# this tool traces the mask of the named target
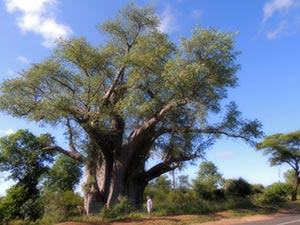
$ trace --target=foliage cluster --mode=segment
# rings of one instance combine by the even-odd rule
[[[50,191],[45,192],[42,197],[42,201],[44,204],[44,209],[43,207],[44,212],[43,216],[39,222],[42,224],[52,224],[58,222],[65,221],[75,216],[78,216],[79,212],[77,208],[78,205],[83,205],[83,201],[82,197],[78,194],[77,194],[70,190],[64,191],[62,191],[62,190],[55,193]]]
[[[264,203],[274,203],[286,201],[288,199],[288,195],[290,194],[292,190],[291,186],[285,183],[275,183],[267,187],[261,196],[261,197],[260,201]]]

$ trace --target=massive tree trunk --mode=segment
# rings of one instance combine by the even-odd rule
[[[125,175],[124,161],[118,160],[113,163],[114,164],[112,169],[110,181],[110,185],[109,192],[107,200],[107,207],[108,207],[112,206],[118,202],[120,197],[123,195],[124,191],[124,173]]]
[[[117,203],[120,199],[121,196],[125,196],[129,199],[131,203],[137,207],[141,207],[143,202],[143,195],[147,182],[140,172],[137,168],[142,167],[139,164],[145,165],[143,161],[137,161],[130,166],[126,166],[127,164],[126,158],[121,157],[115,160],[109,162],[101,157],[97,157],[97,166],[93,168],[94,172],[90,172],[87,168],[85,174],[84,184],[85,188],[84,203],[87,214],[98,212],[103,206],[110,207]],[[93,178],[93,174],[97,174]],[[113,166],[107,166],[108,164]]]
[[[134,203],[135,207],[140,208],[138,209],[142,208],[143,203],[144,201],[143,196],[145,188],[146,187],[148,183],[144,178],[145,177],[128,177],[128,179],[126,181],[125,197],[126,195],[130,201],[130,202]]]
[[[112,136],[106,138],[107,142],[99,141],[100,138],[92,140],[90,147],[95,148],[100,145],[106,147],[105,150],[102,146],[101,150],[91,149],[88,150],[93,153],[87,158],[88,168],[92,170],[91,174],[96,174],[94,184],[97,185],[97,189],[93,189],[94,192],[98,190],[101,202],[97,203],[100,205],[106,205],[106,207],[110,207],[117,203],[122,196],[126,196],[133,205],[139,208],[143,205],[143,195],[145,188],[149,181],[145,176],[145,163],[148,153],[153,142],[153,138],[145,133],[139,133],[139,135],[132,135],[130,140],[124,144],[122,144],[122,133],[113,133]],[[123,122],[120,120],[114,125],[119,129]],[[86,202],[84,206],[89,207],[90,203]],[[89,198],[85,198],[85,202],[89,200]]]

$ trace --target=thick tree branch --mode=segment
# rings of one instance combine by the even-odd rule
[[[69,139],[69,146],[70,150],[69,151],[73,154],[75,155],[80,154],[76,149],[73,141],[73,133],[72,128],[70,122],[70,121],[67,117],[67,120],[66,125],[68,129]]]
[[[194,155],[183,156],[175,158],[170,158],[154,166],[144,173],[143,177],[144,177],[146,181],[149,181],[165,173],[173,170],[177,168],[178,166],[177,162],[178,163],[188,161],[193,159],[197,157],[197,155],[193,154]]]
[[[75,94],[75,90],[69,85],[68,84],[63,82],[59,79],[58,79],[55,77],[51,77],[52,80],[58,83],[69,90],[74,94]],[[50,88],[50,85],[49,86]]]
[[[79,161],[83,163],[85,159],[85,157],[80,153],[76,150],[73,140],[73,133],[69,118],[67,118],[66,125],[68,129],[69,141],[69,150],[66,150],[62,148],[59,146],[53,146],[45,147],[44,150],[51,151],[56,151],[61,153],[67,156]]]
[[[88,121],[90,118],[90,117],[87,111],[86,111],[79,107],[75,105],[71,105],[69,109],[71,114],[77,119],[79,123],[83,123]]]
[[[186,105],[189,101],[189,99],[184,99],[178,100],[171,102],[165,106],[151,118],[147,120],[139,127],[133,132],[130,134],[128,143],[129,142],[132,141],[132,138],[139,136],[143,131],[148,130],[155,126],[163,117],[166,113],[170,111],[174,108],[179,107],[183,105]]]
[[[117,84],[122,76],[123,76],[125,68],[124,64],[123,67],[122,65],[117,75],[116,76],[116,77],[112,83],[111,87],[108,90],[103,97],[105,103],[107,103],[108,100],[114,91],[117,85]]]
[[[133,152],[135,151],[139,151],[138,155],[140,156],[144,156],[148,153],[146,152],[141,152],[141,149],[133,148],[135,147],[131,148],[130,146],[135,146],[141,144],[142,142],[144,146],[145,143],[153,143],[156,137],[152,135],[150,137],[146,135],[143,135],[148,131],[149,131],[154,127],[156,123],[160,121],[163,116],[172,109],[176,107],[178,107],[186,104],[190,101],[187,99],[184,99],[180,100],[174,101],[168,104],[164,107],[157,113],[153,117],[146,121],[139,127],[132,132],[127,140],[124,144],[123,147],[125,149],[133,149],[128,152],[128,156],[129,160],[132,156],[137,155]]]
[[[72,152],[70,149],[69,151],[64,149],[59,146],[51,146],[43,148],[43,150],[48,151],[56,151],[65,155],[79,161],[83,163],[85,159],[85,157],[81,154],[78,152]]]

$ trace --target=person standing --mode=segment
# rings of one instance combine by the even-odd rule
[[[152,205],[152,200],[150,196],[147,196],[147,207],[148,217],[152,216],[151,215]]]

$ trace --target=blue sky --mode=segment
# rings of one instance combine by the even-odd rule
[[[139,6],[153,4],[157,6],[157,14],[161,20],[160,30],[167,33],[175,43],[180,36],[189,37],[192,29],[198,24],[204,27],[216,27],[222,31],[239,32],[236,41],[236,49],[242,52],[236,60],[242,65],[237,74],[239,78],[239,86],[229,91],[229,100],[236,101],[245,118],[260,120],[263,125],[263,130],[266,135],[277,133],[286,133],[300,129],[300,103],[300,91],[299,87],[300,79],[300,0],[253,0],[249,1],[239,0],[165,0],[161,1],[139,0],[134,2]],[[29,67],[31,63],[39,62],[49,55],[55,46],[55,40],[60,37],[65,38],[76,36],[84,36],[92,43],[96,45],[101,43],[102,38],[96,27],[105,20],[111,18],[129,1],[125,0],[107,1],[109,0],[2,0],[0,6],[0,82],[6,79],[16,77],[18,72]],[[207,152],[207,159],[215,163],[225,178],[237,178],[242,177],[252,183],[260,183],[266,185],[283,179],[283,173],[289,168],[285,166],[271,168],[266,157],[241,141],[222,139]],[[65,142],[58,129],[39,127],[35,124],[11,117],[0,113],[0,136],[6,135],[21,129],[27,129],[36,134],[49,132],[57,136],[57,142],[64,146]],[[3,181],[6,174],[0,174],[0,195],[4,195],[4,190],[11,184]],[[198,170],[198,166],[190,166],[182,172],[192,178]]]

